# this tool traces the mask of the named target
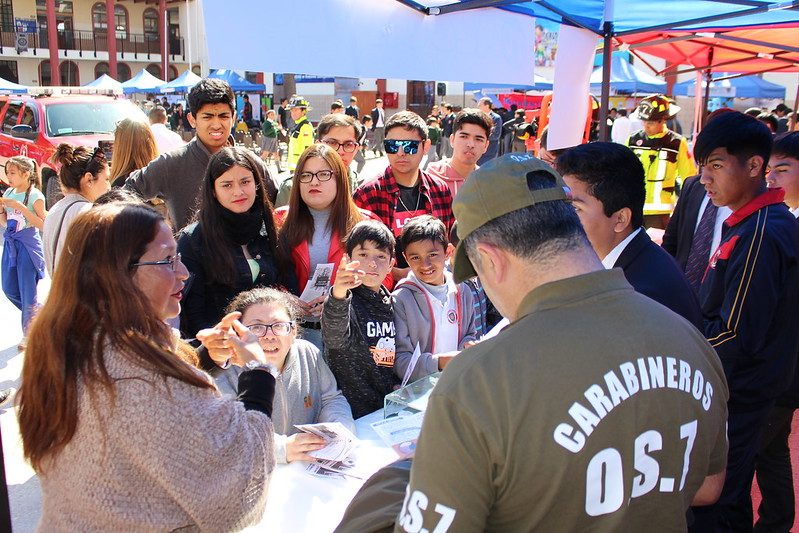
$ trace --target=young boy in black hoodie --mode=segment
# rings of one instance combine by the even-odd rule
[[[350,232],[346,239],[346,252],[341,261],[328,296],[324,304],[321,322],[327,360],[340,388],[351,406],[354,418],[361,417],[383,407],[384,397],[397,388],[399,381],[393,370],[395,354],[395,330],[390,292],[381,284],[393,266],[395,240],[390,230],[381,222],[370,220],[358,223]]]

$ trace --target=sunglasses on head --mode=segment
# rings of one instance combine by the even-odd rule
[[[404,140],[386,139],[384,142],[384,147],[387,154],[397,154],[401,146],[405,154],[410,155],[416,154],[422,141],[416,140]]]

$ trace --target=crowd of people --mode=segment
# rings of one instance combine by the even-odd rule
[[[791,310],[799,294],[799,131],[774,135],[760,119],[727,109],[711,116],[693,146],[698,169],[684,139],[664,126],[675,110],[663,95],[643,100],[636,113],[645,124],[625,143],[591,142],[535,158],[520,137],[536,134],[522,109],[503,121],[487,98],[473,108],[437,107],[428,118],[406,110],[388,115],[379,101],[371,113],[362,114],[355,97],[313,126],[307,118],[308,101],[298,96],[285,100],[262,124],[277,135],[289,116],[287,178],[280,183],[268,170],[277,145],[255,152],[235,144],[236,99],[226,82],[205,78],[188,93],[186,117],[195,134],[189,142],[161,150],[155,127],[121,121],[111,166],[103,151],[61,144],[56,154],[63,197],[48,210],[28,158],[12,158],[5,168],[12,186],[4,197],[3,291],[23,312],[25,363],[17,402],[24,453],[39,475],[44,493],[41,529],[237,529],[260,520],[275,464],[306,460],[326,442],[295,427],[298,423],[339,422],[354,430],[354,420],[383,408],[384,397],[406,382],[443,372],[430,398],[404,501],[390,502],[397,531],[633,530],[752,531],[753,513],[750,492],[755,471],[763,498],[756,530],[788,531],[795,520],[788,437],[798,392],[799,317]],[[660,245],[646,233],[645,204],[669,202],[678,200]],[[357,172],[364,148],[386,156],[389,164],[374,177]],[[46,302],[37,302],[35,288],[46,270],[53,282]],[[154,125],[168,121],[164,106],[154,105],[149,118]]]

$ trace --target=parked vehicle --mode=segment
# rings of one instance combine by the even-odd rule
[[[143,112],[133,103],[123,98],[93,94],[53,94],[57,89],[49,91],[44,88],[36,88],[45,94],[37,95],[12,95],[0,97],[0,183],[3,189],[8,186],[5,174],[5,163],[11,156],[26,155],[34,160],[41,166],[43,191],[46,195],[47,209],[62,196],[57,176],[58,168],[51,158],[58,144],[65,142],[70,144],[97,147],[100,141],[113,141],[114,131],[117,123],[124,118],[135,118],[145,120]]]

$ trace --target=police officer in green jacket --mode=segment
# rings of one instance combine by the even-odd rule
[[[307,117],[307,113],[310,108],[309,102],[305,99],[301,97],[294,97],[290,101],[288,105],[294,125],[289,134],[289,140],[288,167],[290,172],[294,171],[300,156],[306,149],[314,143],[314,130],[313,126]]]

